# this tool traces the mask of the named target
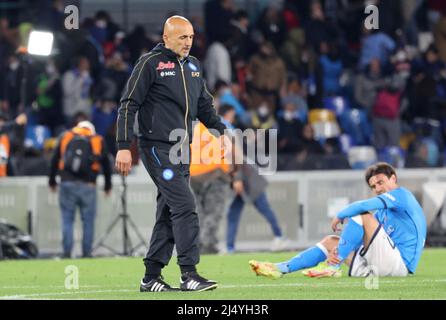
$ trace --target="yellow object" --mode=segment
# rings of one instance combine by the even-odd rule
[[[318,122],[336,122],[336,116],[334,112],[330,110],[326,109],[313,109],[309,111],[308,116],[308,120],[310,124],[312,124]]]

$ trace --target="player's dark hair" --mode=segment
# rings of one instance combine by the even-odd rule
[[[374,176],[379,174],[383,174],[387,176],[389,179],[392,175],[396,176],[396,172],[394,168],[389,164],[385,162],[379,162],[371,166],[366,170],[365,177],[366,183],[369,184],[369,182],[370,178]]]

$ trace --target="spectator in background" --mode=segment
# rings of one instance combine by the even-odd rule
[[[234,13],[234,7],[233,0],[207,0],[204,6],[204,23],[207,41],[208,44],[210,44],[221,39],[221,38],[226,36],[226,34],[230,28],[230,22],[233,17]]]
[[[250,119],[249,113],[247,112],[245,107],[242,103],[240,99],[240,87],[236,84],[229,84],[220,80],[216,82],[215,88],[215,92],[219,102],[220,107],[225,104],[230,106],[234,109],[236,116],[236,120],[235,122],[241,124],[239,125],[245,126],[249,123]]]
[[[94,18],[94,23],[89,29],[91,36],[103,47],[107,41],[113,41],[116,33],[119,31],[119,27],[113,22],[108,12],[103,10],[99,10],[96,14]]]
[[[248,69],[248,76],[251,86],[250,98],[253,108],[258,108],[264,101],[272,114],[278,105],[278,103],[281,93],[285,92],[287,80],[286,68],[282,59],[278,56],[274,47],[271,42],[265,42],[260,45],[259,52],[251,57],[249,64]]]
[[[279,112],[278,117],[278,149],[277,149],[279,153],[295,154],[302,149],[302,131],[304,124],[301,119],[297,111],[296,106],[290,99],[284,98],[282,101],[282,108],[283,110]]]
[[[303,127],[302,134],[302,147],[297,156],[297,160],[300,168],[305,170],[309,170],[320,169],[316,167],[324,155],[325,151],[320,142],[316,140],[314,130],[311,124],[307,124]]]
[[[27,117],[25,114],[21,114],[13,121],[8,121],[8,117],[6,113],[0,110],[0,177],[4,177],[8,175],[13,175],[13,171],[12,166],[10,161],[11,155],[11,148],[10,133],[15,127],[20,126],[24,126],[27,121]]]
[[[108,98],[106,97],[95,104],[93,108],[92,118],[92,122],[96,130],[97,134],[103,136],[108,149],[110,153],[114,154],[116,150],[115,131],[115,125],[117,118],[117,105],[116,100],[110,97]]]
[[[416,168],[437,167],[441,166],[440,159],[439,147],[433,139],[427,138],[417,138],[409,147],[405,167],[408,168]]]
[[[415,60],[412,64],[411,78],[409,84],[410,118],[421,117],[439,119],[440,117],[440,110],[437,103],[439,99],[439,93],[437,90],[440,88],[439,83],[446,73],[446,65],[440,58],[439,53],[435,46],[431,45],[423,55],[421,59]]]
[[[404,88],[401,87],[401,82],[394,76],[386,79],[384,87],[378,89],[372,112],[373,134],[373,144],[377,150],[379,150],[387,146],[399,146],[401,131],[401,124],[400,113],[401,101]]]
[[[7,113],[9,118],[13,118],[15,117],[24,110],[21,99],[21,88],[23,76],[23,68],[20,63],[18,56],[14,54],[8,57],[6,65],[1,72],[2,76],[0,78],[0,110]]]
[[[310,20],[306,23],[305,28],[305,36],[307,44],[311,47],[314,51],[319,52],[322,42],[327,42],[325,43],[336,41],[338,36],[337,26],[331,23],[326,20],[322,5],[319,1],[312,1],[310,9],[311,11],[311,16]]]
[[[356,76],[354,88],[354,98],[365,111],[370,115],[375,102],[378,89],[384,85],[385,78],[384,78],[381,67],[380,60],[375,58],[371,60],[368,66]]]
[[[147,35],[146,31],[142,25],[136,25],[132,32],[124,39],[124,44],[128,47],[130,55],[129,62],[133,65],[137,60],[144,52],[148,52],[152,48],[153,48],[155,44]]]
[[[232,68],[230,56],[229,52],[227,48],[228,34],[222,35],[219,39],[215,41],[209,46],[204,63],[204,71],[205,69],[207,83],[211,91],[214,91],[216,82],[219,80],[221,80],[227,83],[231,83],[232,79]]]
[[[304,50],[305,42],[305,34],[303,30],[299,28],[291,30],[287,33],[286,39],[282,47],[280,52],[288,68],[293,72],[298,73],[301,67],[302,61],[302,55]]]
[[[438,49],[441,61],[442,60],[445,64],[446,62],[446,11],[445,9],[440,19],[436,24],[433,31],[435,40],[435,44]]]
[[[359,65],[359,70],[364,70],[369,63],[375,58],[379,60],[382,68],[386,69],[390,61],[390,57],[392,53],[396,48],[396,44],[394,40],[384,33],[379,30],[375,30],[371,31],[363,27],[363,37],[361,41],[361,49]]]
[[[295,117],[303,122],[306,122],[308,113],[308,106],[306,100],[306,93],[299,80],[296,76],[292,75],[288,77],[287,89],[285,94],[281,100],[281,105],[283,109],[290,103],[294,108]]]
[[[51,163],[49,177],[49,186],[52,192],[56,192],[57,188],[56,175],[59,173],[61,177],[59,196],[59,202],[62,219],[63,253],[63,258],[71,258],[73,246],[73,230],[76,210],[79,206],[82,220],[83,229],[82,252],[82,257],[91,257],[94,237],[94,231],[96,212],[96,180],[101,168],[105,178],[105,185],[104,190],[106,195],[109,195],[112,187],[111,178],[112,171],[107,149],[102,137],[96,134],[94,126],[89,121],[82,121],[75,126],[72,130],[69,130],[62,134],[54,151]],[[88,155],[80,156],[76,150],[88,147],[84,144],[91,144],[91,150],[92,154]],[[96,159],[93,161],[89,160],[92,158]]]
[[[46,63],[45,70],[38,76],[37,93],[37,100],[39,123],[48,126],[53,136],[57,136],[60,132],[59,129],[64,126],[65,123],[62,110],[62,96],[63,96],[60,76],[55,62],[53,59],[49,59]]]
[[[232,76],[235,81],[239,83],[243,91],[245,91],[246,73],[246,67],[248,63],[249,57],[254,48],[254,44],[249,33],[250,23],[247,12],[243,10],[238,10],[231,22],[229,33],[230,36],[227,47],[231,56],[232,72]]]
[[[72,124],[73,116],[78,112],[82,112],[89,116],[91,115],[92,109],[92,104],[90,96],[90,92],[93,82],[93,80],[90,75],[90,62],[84,57],[80,57],[75,67],[65,72],[62,78],[63,98],[63,111],[67,124]]]
[[[124,87],[126,83],[127,79],[131,73],[131,69],[129,65],[123,58],[123,54],[120,52],[116,52],[111,55],[111,57],[106,60],[105,64],[105,68],[103,73],[103,77],[111,80],[114,84],[115,89],[113,95],[108,97],[115,99],[113,100],[119,101],[120,96],[121,92],[120,92]]]
[[[275,48],[279,48],[282,46],[285,39],[287,28],[286,30],[286,25],[282,15],[281,7],[276,3],[270,2],[270,5],[264,9],[256,24],[256,28],[260,31],[265,39],[272,43]]]
[[[331,43],[321,42],[321,55],[319,59],[319,64],[320,62],[323,81],[323,88],[324,96],[336,96],[341,94],[341,86],[340,79],[343,72],[343,64],[340,58],[338,49],[335,43]]]

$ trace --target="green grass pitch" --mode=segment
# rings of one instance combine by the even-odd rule
[[[171,293],[139,293],[139,281],[144,271],[142,258],[105,258],[62,260],[0,261],[0,299],[97,299],[198,300],[208,299],[217,300],[259,300],[336,299],[446,299],[446,249],[425,249],[416,275],[405,278],[378,278],[378,289],[367,289],[364,279],[346,277],[347,271],[345,267],[343,277],[330,279],[307,279],[299,272],[287,275],[279,280],[272,280],[262,277],[256,277],[247,264],[250,259],[280,261],[290,258],[295,252],[273,253],[247,253],[224,256],[212,255],[203,255],[198,269],[203,276],[219,281],[219,288],[215,291],[196,293],[185,292]],[[179,286],[179,269],[174,258],[171,263],[164,271],[165,280],[172,285]],[[72,284],[73,275],[67,267],[71,265],[77,267],[79,289],[66,289],[65,283]]]

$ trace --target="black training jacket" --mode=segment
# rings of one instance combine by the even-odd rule
[[[199,119],[206,127],[215,129],[222,135],[225,128],[213,106],[213,98],[207,89],[203,77],[203,72],[200,62],[194,56],[189,56],[181,61],[177,57],[175,53],[162,44],[158,44],[152,51],[140,57],[128,81],[122,97],[117,120],[117,141],[118,149],[129,149],[133,135],[133,128],[136,112],[139,111],[138,117],[139,133],[138,131],[139,145],[143,146],[158,142],[174,144],[181,140],[169,141],[169,135],[173,129],[186,129],[188,134],[182,138],[182,143],[188,138],[190,144],[192,140],[192,120]]]

